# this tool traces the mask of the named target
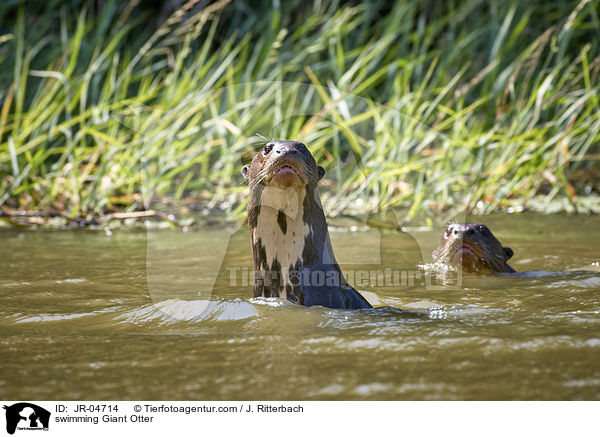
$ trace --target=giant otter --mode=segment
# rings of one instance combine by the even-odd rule
[[[254,283],[254,296],[281,297],[306,306],[318,305],[334,308],[372,308],[366,299],[347,283],[335,258],[330,241],[327,225],[317,189],[318,182],[326,171],[317,165],[312,155],[303,143],[295,141],[269,141],[254,157],[251,163],[242,168],[242,174],[249,186],[250,194],[247,211],[253,258],[255,278]]]
[[[514,269],[506,263],[514,254],[513,249],[502,245],[485,225],[477,223],[455,223],[449,225],[442,236],[439,244],[432,254],[434,261],[457,267],[461,266],[463,271],[478,274],[511,273],[515,273]]]

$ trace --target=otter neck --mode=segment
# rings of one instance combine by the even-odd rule
[[[313,269],[334,269],[340,273],[334,257],[320,200],[315,187],[309,185],[300,189],[284,188],[273,186],[261,186],[255,193],[248,206],[248,218],[252,242],[255,273],[254,295],[259,296],[289,298],[300,303],[303,301],[303,286],[299,275],[309,273]]]

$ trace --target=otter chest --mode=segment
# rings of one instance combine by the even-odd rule
[[[304,212],[303,207],[305,191],[286,190],[275,187],[266,187],[261,197],[260,209],[256,223],[256,228],[252,230],[252,237],[257,267],[265,280],[270,280],[268,295],[278,295],[283,298],[287,297],[286,288],[291,287],[290,273],[297,271],[302,264],[302,260],[306,236],[310,234],[310,227],[304,221]]]

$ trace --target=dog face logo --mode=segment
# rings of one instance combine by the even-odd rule
[[[2,407],[6,410],[6,427],[8,434],[14,434],[16,429],[23,430],[48,430],[50,416],[50,412],[34,404],[24,402]]]

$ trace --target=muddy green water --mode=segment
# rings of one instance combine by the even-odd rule
[[[251,290],[241,282],[249,251],[249,241],[226,228],[191,232],[157,231],[64,231],[40,232],[0,231],[2,254],[0,262],[0,398],[37,400],[122,399],[208,399],[409,400],[600,399],[600,274],[594,264],[600,261],[600,216],[542,216],[526,214],[469,218],[488,224],[501,241],[516,251],[511,265],[519,271],[536,271],[514,277],[463,277],[459,287],[452,277],[429,276],[430,285],[414,266],[428,262],[441,230],[411,232],[406,235],[371,230],[331,231],[334,248],[345,272],[375,271],[387,266],[405,271],[414,281],[390,286],[383,283],[358,287],[373,292],[384,304],[419,311],[410,315],[394,309],[335,310],[318,307],[305,308],[279,299],[251,299]],[[219,283],[211,290],[225,254],[226,264],[240,269],[223,271],[240,273],[239,283]],[[566,271],[587,267],[591,271]]]

